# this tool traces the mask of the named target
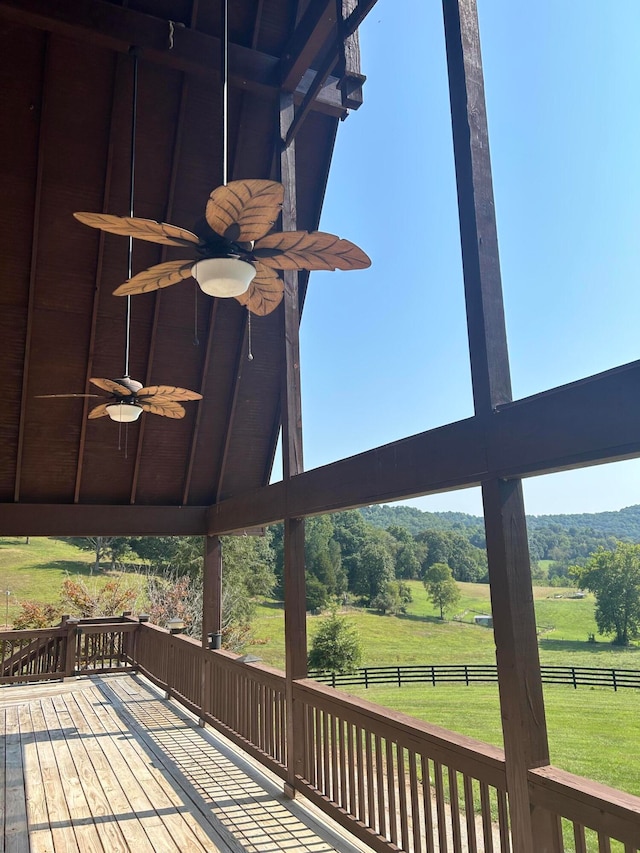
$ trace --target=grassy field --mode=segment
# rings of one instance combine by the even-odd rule
[[[82,579],[90,588],[99,587],[107,581],[108,575],[101,573],[91,577],[94,559],[93,553],[59,540],[37,537],[31,537],[27,545],[25,538],[14,538],[0,537],[0,625],[6,623],[8,597],[8,619],[9,625],[20,610],[19,602],[29,600],[45,603],[58,604],[62,582],[67,578]],[[6,595],[8,589],[11,595]]]
[[[410,582],[413,598],[405,616],[382,616],[357,608],[347,611],[362,636],[364,649],[364,665],[386,665],[420,663],[495,663],[495,650],[492,631],[474,624],[474,615],[490,612],[489,586],[479,584],[459,584],[462,596],[456,615],[451,621],[441,622],[421,582]],[[547,664],[640,669],[640,648],[615,649],[605,637],[598,635],[594,617],[594,600],[591,594],[582,599],[567,598],[576,590],[551,587],[534,587],[534,594],[541,663]],[[254,622],[255,641],[265,662],[282,668],[284,661],[284,618],[280,602],[269,601],[261,604]],[[310,641],[322,616],[309,615],[308,628]],[[595,634],[596,643],[587,642],[590,634]]]

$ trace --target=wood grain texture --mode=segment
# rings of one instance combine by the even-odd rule
[[[167,287],[192,277],[191,271],[195,260],[178,260],[165,262],[153,266],[137,274],[119,286],[113,291],[113,295],[120,296],[132,295],[149,292]]]
[[[193,245],[199,245],[201,241],[196,235],[186,229],[166,223],[158,222],[154,220],[100,213],[82,212],[74,212],[74,218],[86,225],[110,233],[123,236],[128,236],[162,245],[183,247]]]
[[[277,220],[281,210],[284,193],[284,187],[277,182],[266,180],[242,180],[231,182],[212,191],[206,206],[206,220],[213,231],[229,240],[242,242],[258,240],[269,232]]]

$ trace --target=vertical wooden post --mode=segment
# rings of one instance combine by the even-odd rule
[[[76,647],[78,628],[78,619],[67,616],[63,616],[61,622],[61,627],[66,629],[65,657],[64,676],[66,679],[74,676],[76,669]]]
[[[480,418],[491,419],[496,406],[511,400],[511,387],[501,282],[476,0],[443,0],[443,5],[467,319],[475,413]],[[482,484],[499,686],[513,844],[518,853],[557,853],[562,849],[558,821],[548,813],[532,814],[528,794],[527,769],[549,763],[548,745],[532,593],[526,523],[521,481],[491,481]]]
[[[205,549],[203,569],[203,603],[202,626],[201,681],[201,712],[199,724],[204,727],[206,713],[215,710],[207,706],[210,694],[211,662],[206,652],[209,648],[216,649],[221,648],[222,612],[222,545],[219,536],[207,536],[205,540]]]
[[[303,755],[302,741],[303,723],[302,709],[293,700],[293,681],[307,675],[306,600],[304,546],[304,519],[286,517],[284,527],[284,586],[285,610],[286,678],[288,768],[285,792],[290,797],[295,796],[295,776],[301,773]],[[294,271],[284,271],[284,370],[282,392],[282,436],[283,480],[288,480],[303,471],[303,457],[299,341],[298,274]],[[280,164],[281,178],[285,191],[282,219],[283,230],[296,230],[296,186],[295,141],[281,150]],[[282,94],[280,104],[280,133],[283,141],[296,114],[291,94]]]
[[[212,648],[220,648],[222,621],[222,546],[218,536],[207,536],[205,542],[205,548],[203,572],[203,605],[202,628],[202,648],[209,648],[209,636],[212,636]]]

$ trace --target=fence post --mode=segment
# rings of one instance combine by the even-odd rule
[[[365,684],[364,685],[367,690],[368,688],[368,670],[365,666],[364,671]]]
[[[612,669],[612,678],[614,691],[617,692],[617,688],[616,671],[615,669]]]
[[[398,687],[400,687],[402,686],[401,681],[401,669],[399,665],[397,668],[397,675]]]
[[[574,689],[577,689],[577,683],[576,676],[575,667],[571,667],[571,671],[573,684]]]
[[[61,622],[61,627],[66,628],[64,678],[69,678],[74,676],[76,671],[76,641],[79,619],[67,616],[63,616]]]

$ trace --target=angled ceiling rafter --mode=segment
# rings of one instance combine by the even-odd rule
[[[92,375],[99,304],[101,294],[104,259],[105,234],[100,231],[96,267],[96,273],[92,311],[90,326],[88,355],[85,377],[85,389],[89,387],[89,381]],[[103,194],[103,212],[108,212],[113,169],[114,143],[115,130],[114,125],[114,117],[119,89],[119,78],[125,63],[121,57],[117,57],[114,66],[109,137]],[[84,455],[88,422],[89,399],[84,397],[74,494],[74,503],[78,503],[80,499]]]
[[[209,315],[207,341],[201,376],[199,392],[204,396],[208,377],[211,365],[211,354],[213,343],[218,305],[218,301],[214,299],[211,305]],[[192,434],[190,442],[190,446],[187,469],[185,476],[183,488],[182,504],[187,506],[198,440],[200,431],[202,411],[202,407],[198,406]]]
[[[49,43],[50,39],[46,37],[44,45],[43,68],[43,79],[40,96],[40,112],[37,149],[36,176],[33,206],[34,210],[29,277],[28,301],[25,337],[22,381],[14,487],[14,501],[19,502],[24,446],[25,422],[31,354],[31,345],[35,294],[42,191],[42,183],[44,164],[44,141],[46,133],[47,105],[47,83],[49,75],[50,49]]]
[[[172,156],[171,171],[164,221],[171,221],[181,153],[188,88],[188,82],[185,74],[183,76],[181,87],[178,117],[175,131]],[[154,357],[162,295],[162,290],[157,290],[154,296],[154,309],[145,381],[144,385],[148,386],[151,382]],[[139,429],[133,473],[130,497],[130,503],[135,505],[145,432],[146,418],[142,418]],[[166,259],[166,249],[163,248],[161,255],[162,262]]]

